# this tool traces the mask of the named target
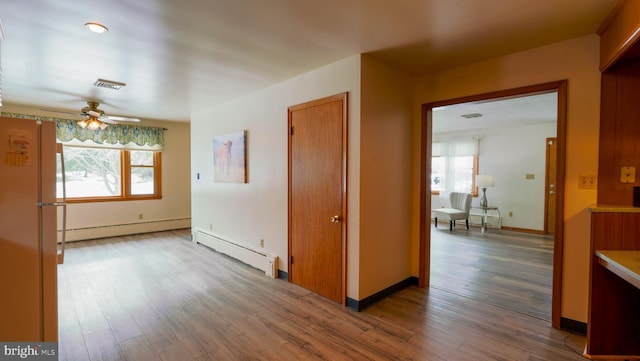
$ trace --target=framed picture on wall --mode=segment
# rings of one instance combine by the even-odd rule
[[[214,182],[233,183],[246,183],[246,131],[244,130],[216,136],[213,139],[214,178]]]

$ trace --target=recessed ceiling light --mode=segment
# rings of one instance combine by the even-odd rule
[[[108,32],[108,28],[105,26],[99,23],[95,22],[87,22],[89,23],[85,23],[85,27],[91,31],[97,33],[104,33]]]

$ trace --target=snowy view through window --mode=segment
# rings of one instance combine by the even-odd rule
[[[121,150],[114,149],[71,147],[64,146],[64,152],[66,183],[66,198],[101,197],[117,197],[122,196],[122,172],[123,168]],[[153,151],[130,151],[131,157],[131,194],[135,195],[154,194],[154,182]],[[57,177],[57,197],[62,199],[62,176],[61,166],[58,162]]]

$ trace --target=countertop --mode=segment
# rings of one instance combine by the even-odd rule
[[[587,207],[587,212],[598,213],[640,213],[640,207],[617,205],[595,204]]]
[[[598,262],[604,267],[638,288],[640,289],[640,251],[630,250],[597,250],[594,254],[599,258]]]

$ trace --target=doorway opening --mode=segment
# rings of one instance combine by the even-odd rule
[[[434,120],[438,112],[443,109],[459,107],[464,104],[488,105],[492,102],[516,99],[520,101],[525,100],[524,96],[533,96],[544,95],[553,97],[556,101],[555,148],[556,155],[555,164],[554,204],[556,212],[548,212],[545,208],[547,202],[545,192],[549,192],[545,185],[547,177],[545,169],[545,136],[540,143],[541,153],[542,171],[521,171],[527,168],[526,161],[523,169],[513,166],[505,166],[505,160],[517,152],[501,149],[501,159],[495,160],[479,157],[475,174],[494,173],[495,188],[488,188],[493,191],[494,200],[504,204],[504,208],[497,204],[500,211],[496,217],[505,221],[505,226],[511,225],[512,230],[539,230],[536,235],[543,244],[546,237],[552,250],[551,293],[551,308],[550,316],[553,327],[560,328],[560,313],[562,281],[563,212],[566,127],[566,81],[559,81],[460,98],[425,104],[422,107],[421,160],[421,204],[419,278],[419,285],[423,287],[430,286],[431,267],[443,253],[432,252],[436,240],[432,238],[432,231],[431,209],[442,206],[433,203],[440,201],[432,193],[433,184],[432,169],[433,144],[440,139],[438,124]],[[509,192],[526,192],[525,188],[535,184],[542,188],[536,202],[541,204],[536,225],[524,220],[517,220],[517,216],[524,211],[526,219],[527,209],[516,208],[509,198]],[[475,242],[480,242],[488,236],[508,232],[489,229],[488,234],[482,234],[473,226],[467,236],[472,239],[474,232],[478,231],[479,236]],[[553,221],[553,234],[544,236],[548,228],[543,217],[548,214],[556,215]],[[531,134],[528,132],[519,136],[511,136],[512,147],[516,147]],[[516,296],[517,290],[508,288],[494,292],[501,292],[503,297]],[[511,179],[507,172],[514,168],[518,168],[515,177],[518,181]],[[439,235],[449,236],[447,227],[438,228]],[[458,227],[458,234],[466,233],[465,227]],[[497,145],[486,142],[491,138],[487,137],[484,145],[489,147]],[[475,121],[480,122],[479,117],[475,114]],[[484,247],[489,243],[476,243]],[[474,182],[472,192],[477,191]],[[529,122],[533,125],[540,119]],[[494,258],[506,257],[498,254]],[[463,127],[458,133],[464,133]],[[496,127],[506,127],[502,124]]]

